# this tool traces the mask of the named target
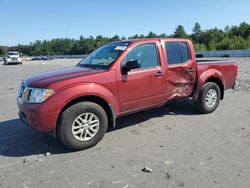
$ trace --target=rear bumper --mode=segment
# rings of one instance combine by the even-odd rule
[[[40,103],[42,104],[24,104],[20,102],[22,100],[18,99],[17,102],[17,103],[19,110],[19,116],[22,123],[32,128],[42,132],[50,133],[54,131],[56,127],[56,125],[58,114],[57,112],[45,111],[40,112],[41,107],[45,108],[43,106],[47,104]]]

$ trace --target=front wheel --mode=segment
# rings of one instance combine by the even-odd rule
[[[212,82],[208,82],[204,84],[199,92],[198,98],[195,102],[195,106],[197,110],[203,113],[210,113],[214,111],[218,107],[220,100],[221,94],[219,86],[216,83]]]
[[[57,132],[60,139],[68,148],[75,150],[80,150],[89,148],[97,144],[103,137],[107,130],[108,124],[108,120],[107,115],[103,108],[97,104],[92,102],[79,102],[72,105],[63,112],[60,117],[57,127]]]

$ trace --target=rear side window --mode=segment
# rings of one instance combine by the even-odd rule
[[[154,43],[148,43],[146,44],[142,44],[137,46],[130,51],[123,61],[123,63],[126,63],[127,61],[136,60],[140,60],[141,66],[141,68],[146,68],[155,67],[159,65],[158,60],[158,58],[156,46]]]
[[[188,46],[186,42],[182,42],[180,43],[182,50],[182,62],[184,63],[190,59],[190,55]]]
[[[186,42],[167,42],[166,41],[165,46],[167,57],[167,63],[170,64],[180,64],[184,63],[190,59],[190,55],[188,46]]]

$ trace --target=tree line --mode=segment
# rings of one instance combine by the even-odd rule
[[[16,50],[20,52],[24,55],[31,56],[36,56],[47,55],[51,56],[56,55],[87,54],[106,43],[121,40],[139,38],[150,38],[161,37],[166,38],[170,37],[177,38],[184,38],[192,40],[197,51],[214,50],[220,50],[243,49],[250,49],[250,24],[243,22],[238,26],[227,26],[223,29],[214,28],[206,30],[202,30],[200,23],[195,23],[191,34],[187,33],[182,25],[178,25],[175,29],[174,33],[170,35],[166,35],[165,33],[159,35],[153,32],[149,32],[147,35],[139,34],[134,35],[127,38],[116,35],[112,37],[105,37],[101,35],[94,37],[93,36],[85,37],[81,35],[79,39],[62,38],[58,38],[50,40],[43,40],[45,41],[38,40],[27,45],[20,44],[16,46],[0,46],[0,55],[4,55],[7,51],[12,50]]]

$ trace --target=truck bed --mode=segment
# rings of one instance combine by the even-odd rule
[[[204,73],[207,72],[211,71],[215,71],[218,76],[221,77],[224,85],[224,89],[229,89],[233,87],[234,86],[237,75],[237,65],[235,61],[231,60],[225,60],[207,59],[198,59],[196,60],[197,64],[197,77],[201,79],[202,79]]]

